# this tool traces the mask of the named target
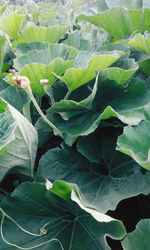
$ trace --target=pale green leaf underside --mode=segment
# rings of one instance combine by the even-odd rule
[[[0,180],[3,180],[2,179],[7,172],[14,167],[23,167],[27,169],[28,174],[33,175],[34,162],[35,160],[37,148],[37,135],[36,131],[33,126],[29,123],[27,119],[20,114],[17,110],[10,105],[8,103],[7,107],[8,111],[4,113],[1,113],[0,119],[1,125],[1,137],[0,150],[1,148],[0,157]]]

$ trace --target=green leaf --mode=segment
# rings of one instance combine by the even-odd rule
[[[34,63],[25,65],[20,71],[19,74],[28,77],[30,81],[31,86],[33,93],[38,95],[41,96],[45,93],[45,92],[42,85],[41,87],[40,80],[43,79],[48,79],[49,81],[49,86],[51,86],[55,83],[56,79],[56,78],[53,73],[60,74],[60,75],[64,73],[67,68],[71,67],[72,63],[72,61],[65,61],[61,58],[58,57],[49,64],[47,65],[42,64],[38,63]]]
[[[139,250],[148,249],[150,244],[149,234],[150,232],[150,219],[142,219],[137,225],[135,230],[127,235],[124,239],[123,238],[122,245],[124,250],[130,250],[137,249]]]
[[[143,36],[143,35],[139,33],[135,35],[129,40],[128,44],[133,48],[139,51],[140,52],[147,54],[150,54],[150,38],[149,36],[145,34],[145,36]]]
[[[65,73],[62,77],[58,76],[58,78],[62,80],[67,86],[70,92],[71,92],[83,85],[94,78],[95,78],[96,74],[96,71],[99,70],[109,67],[112,64],[119,58],[119,55],[117,53],[105,54],[101,54],[97,55],[91,54],[87,52],[84,52],[80,53],[76,60],[72,68],[67,69]]]
[[[149,31],[150,29],[148,25],[149,19],[150,9],[127,9],[123,7],[114,7],[114,8],[99,13],[94,15],[89,16],[81,14],[83,15],[78,16],[78,19],[87,21],[99,27],[101,27],[109,33],[119,39],[123,38],[127,36],[130,36],[133,32],[138,31],[138,32]]]
[[[2,70],[4,59],[4,58],[6,51],[5,46],[6,42],[6,38],[1,36],[0,39],[0,73]]]
[[[60,26],[55,25],[54,26],[48,27],[38,26],[34,26],[30,27],[26,30],[23,33],[19,38],[19,43],[22,42],[41,42],[45,41],[49,42],[54,43],[58,42],[61,37],[67,32],[68,28],[68,26],[66,25],[58,25]]]
[[[49,44],[47,49],[36,49],[36,50],[34,49],[19,57],[15,59],[14,60],[14,65],[13,65],[18,71],[26,65],[28,64],[37,63],[47,65],[51,63],[57,58],[61,58],[65,61],[70,61],[74,60],[78,53],[79,53],[75,48],[61,44]]]
[[[48,48],[50,44],[49,42],[25,42],[17,44],[15,50],[16,48],[17,53],[24,54],[32,50],[43,50],[48,49]]]
[[[0,29],[9,35],[9,37],[11,40],[14,39],[18,39],[19,34],[21,26],[23,21],[23,17],[19,15],[15,14],[17,13],[13,13],[11,14],[6,16],[2,18],[1,17],[0,24]]]
[[[114,210],[119,202],[124,199],[135,196],[141,193],[148,194],[150,191],[149,185],[150,177],[149,173],[144,175],[140,172],[141,168],[131,159],[125,155],[115,150],[118,133],[118,130],[111,127],[102,129],[86,137],[81,138],[78,143],[77,147],[80,153],[70,148],[58,149],[60,148],[54,148],[46,152],[40,160],[37,176],[37,181],[43,181],[47,178],[52,182],[59,179],[72,183],[76,183],[79,187],[80,191],[80,196],[83,202],[86,206],[95,208],[101,212],[105,212],[109,210]]]
[[[113,66],[105,69],[101,71],[101,74],[104,79],[109,79],[114,81],[118,83],[118,84],[122,84],[128,81],[133,75],[138,68],[138,64],[136,63],[134,59],[121,59],[123,60],[119,60],[117,64]]]
[[[87,107],[87,111],[82,109],[82,113],[76,113],[76,110],[72,110],[78,105],[73,102],[68,102],[68,111],[66,103],[61,101],[59,105],[63,104],[65,103],[65,113],[60,115],[56,114],[51,114],[51,108],[48,112],[48,117],[62,133],[64,137],[65,143],[70,146],[76,141],[79,136],[85,136],[95,131],[100,124],[102,120],[107,120],[111,118],[117,118],[124,123],[132,125],[136,125],[140,123],[140,121],[147,119],[145,112],[149,105],[150,101],[150,93],[144,82],[141,80],[133,78],[128,86],[119,85],[112,81],[101,81],[101,77],[99,75],[97,86],[97,91],[91,106]],[[58,112],[59,111],[64,111],[64,106],[62,106],[62,110],[60,106]],[[73,112],[75,112],[75,116],[73,116]],[[63,118],[62,120],[61,115]]]
[[[27,119],[23,116],[14,108],[9,104],[7,104],[7,109],[4,113],[0,113],[0,125],[1,129],[0,138],[0,180],[2,180],[6,173],[14,167],[21,167],[26,170],[27,174],[33,175],[34,162],[35,160],[37,148],[37,135],[36,131],[33,126],[29,123]]]
[[[60,102],[56,102],[48,111],[48,113],[59,113],[64,120],[67,120],[79,114],[85,113],[91,109],[93,100],[94,100],[97,91],[98,79],[98,75],[97,75],[95,83],[93,88],[92,91],[89,96],[82,100],[78,102],[77,101],[69,100],[61,100]]]
[[[24,105],[29,101],[29,99],[27,95],[24,90],[14,87],[9,84],[5,81],[1,79],[0,80],[0,97],[4,99],[7,102],[17,109],[18,111],[22,112],[23,110]]]
[[[149,132],[148,132],[150,128],[150,122],[148,121],[143,121],[137,126],[131,126],[125,127],[124,132],[119,138],[117,144],[117,150],[118,150],[123,153],[128,155],[133,158],[136,162],[144,168],[148,170],[150,170],[150,139]]]
[[[81,200],[78,196],[77,190],[74,190],[70,185],[71,191],[71,198],[67,201],[59,197],[59,194],[54,194],[50,190],[46,190],[45,185],[34,183],[26,183],[19,186],[13,193],[11,197],[4,198],[1,204],[1,214],[2,220],[1,225],[3,236],[12,246],[12,250],[18,247],[30,249],[34,247],[40,250],[41,248],[45,250],[53,249],[54,250],[63,250],[76,249],[83,250],[84,248],[94,250],[104,249],[109,250],[110,248],[106,241],[106,235],[116,239],[122,239],[126,233],[123,224],[119,221],[115,220],[108,216],[83,205]],[[4,243],[1,239],[0,249],[5,249],[9,244]],[[54,187],[59,184],[63,187],[63,183],[57,182]]]

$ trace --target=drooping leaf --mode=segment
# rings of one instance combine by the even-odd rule
[[[68,28],[68,26],[66,25],[58,25],[60,26],[55,25],[50,27],[37,26],[33,26],[24,31],[22,35],[19,38],[19,42],[41,42],[45,41],[53,43],[59,42],[57,41],[67,32]]]
[[[6,173],[14,167],[23,167],[24,170],[25,168],[27,173],[33,176],[33,171],[37,148],[37,135],[36,131],[26,118],[13,107],[9,104],[7,104],[7,110],[4,112],[0,113],[0,169],[0,180],[2,180]]]
[[[37,183],[25,183],[18,187],[13,193],[11,197],[5,198],[1,204],[1,224],[3,236],[12,245],[12,249],[18,248],[17,246],[30,249],[32,247],[39,249],[43,248],[45,250],[53,249],[54,250],[67,250],[71,249],[73,250],[77,249],[82,250],[85,248],[92,250],[105,249],[110,249],[106,241],[105,235],[108,235],[113,238],[118,239],[122,239],[126,233],[123,224],[119,221],[115,220],[108,216],[90,208],[88,208],[82,204],[82,200],[79,198],[77,190],[67,184],[61,182],[57,182],[54,187],[46,189],[45,185]],[[1,240],[0,249],[5,249],[8,245]],[[68,200],[64,199],[67,194]]]
[[[123,249],[126,250],[131,250],[136,249],[140,250],[147,249],[149,247],[150,243],[149,235],[150,231],[150,219],[142,219],[137,225],[135,230],[127,235],[122,242]]]
[[[2,18],[1,17],[0,24],[0,29],[9,35],[9,37],[11,40],[14,39],[18,39],[19,34],[21,26],[23,21],[23,17],[15,13],[13,13],[11,14],[6,16]]]
[[[117,150],[128,155],[133,158],[136,162],[144,168],[148,170],[150,170],[150,139],[149,135],[150,123],[149,121],[142,121],[138,126],[134,126],[134,127],[131,126],[125,127],[124,132],[119,138],[117,144]]]
[[[98,210],[101,212],[105,212],[109,210],[114,210],[119,202],[120,201],[129,197],[135,196],[141,193],[148,194],[150,191],[149,185],[150,175],[148,174],[143,175],[140,171],[140,167],[131,159],[123,154],[115,150],[118,133],[117,129],[109,128],[102,129],[90,135],[79,140],[77,146],[81,154],[71,149],[63,149],[55,148],[48,151],[42,157],[40,161],[37,176],[37,181],[43,181],[47,178],[51,181],[59,179],[78,184],[80,191],[80,196],[85,204]]]

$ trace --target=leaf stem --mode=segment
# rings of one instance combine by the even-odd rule
[[[71,94],[71,93],[72,92],[68,91],[64,98],[64,100],[67,100]]]
[[[52,86],[49,91],[50,92],[46,91],[46,94],[50,97],[51,103],[51,105],[54,105],[55,103],[55,101],[53,93]]]
[[[45,122],[46,123],[54,130],[54,134],[57,135],[59,135],[63,140],[63,135],[62,134],[59,130],[59,129],[56,128],[54,124],[50,121],[49,121],[40,108],[31,91],[29,94],[29,95],[35,107],[42,118]]]

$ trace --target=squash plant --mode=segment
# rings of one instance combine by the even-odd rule
[[[76,8],[71,10],[69,3],[34,3],[18,6],[1,7],[0,20],[0,146],[0,250],[34,249],[55,250],[105,250],[109,249],[138,250],[148,249],[150,244],[149,236],[150,226],[150,209],[149,205],[150,181],[150,70],[150,6],[148,1],[123,1],[107,1],[103,0],[88,4],[80,3]],[[62,16],[65,12],[66,18]]]

